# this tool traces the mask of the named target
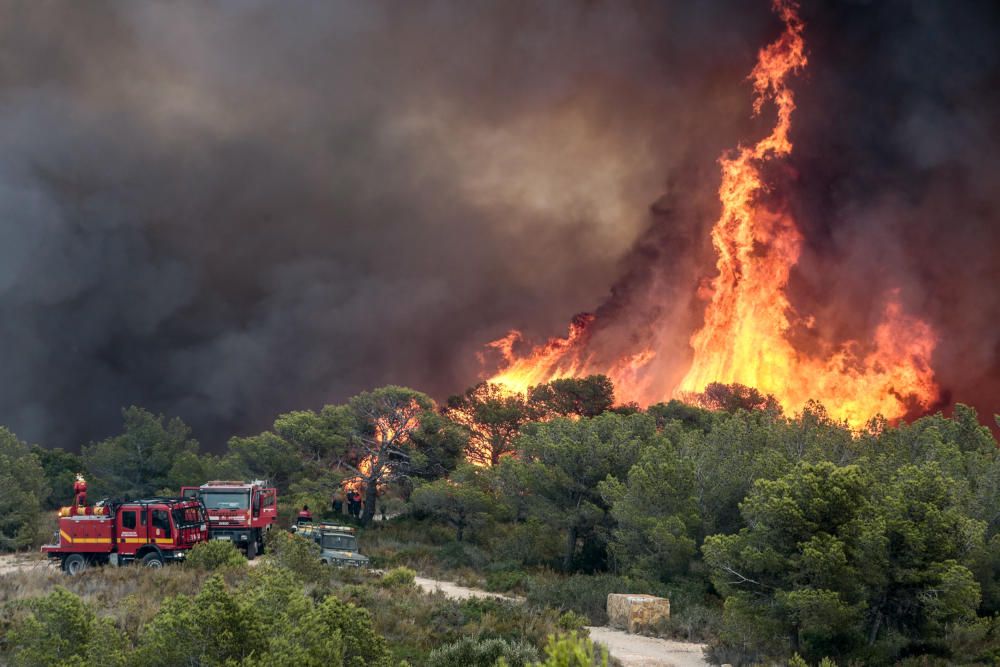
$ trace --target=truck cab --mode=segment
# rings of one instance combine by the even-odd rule
[[[360,553],[354,528],[330,523],[322,523],[310,524],[297,525],[295,530],[297,534],[312,540],[321,547],[321,561],[326,564],[353,567],[369,567],[369,558]]]
[[[277,520],[277,490],[258,480],[252,482],[215,480],[196,487],[181,487],[182,496],[199,500],[206,508],[210,539],[230,541],[251,560],[258,554],[263,552],[264,535]]]

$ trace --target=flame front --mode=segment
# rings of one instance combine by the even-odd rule
[[[793,149],[789,136],[795,101],[787,79],[808,64],[796,4],[791,0],[775,0],[774,9],[785,24],[781,37],[761,50],[750,78],[754,90],[753,113],[758,115],[769,101],[776,109],[776,122],[770,134],[751,146],[743,146],[721,158],[722,179],[719,194],[723,212],[711,232],[718,259],[702,326],[692,337],[693,363],[677,387],[665,395],[650,395],[643,383],[644,370],[656,356],[656,349],[641,348],[611,364],[595,367],[586,332],[593,319],[576,319],[567,338],[553,339],[519,359],[512,349],[521,336],[516,331],[490,345],[502,353],[506,366],[489,380],[517,391],[561,377],[603,372],[615,382],[619,399],[645,403],[699,393],[712,382],[744,384],[774,396],[786,410],[800,410],[810,398],[822,402],[833,417],[859,427],[877,413],[894,420],[914,409],[927,408],[938,395],[930,360],[937,340],[929,324],[904,313],[895,292],[887,296],[883,319],[867,348],[852,340],[813,355],[797,350],[787,336],[794,326],[810,326],[811,320],[796,313],[786,292],[791,271],[799,260],[803,238],[787,207],[763,196],[771,193],[761,169],[788,156]]]
[[[518,357],[514,350],[514,346],[523,339],[519,331],[510,331],[507,336],[487,344],[489,347],[499,352],[506,366],[488,381],[503,386],[514,392],[524,393],[531,387],[565,377],[575,377],[583,374],[586,363],[578,357],[585,348],[583,343],[587,327],[593,320],[593,315],[580,315],[572,321],[567,338],[552,338],[544,345],[535,347],[528,357]]]

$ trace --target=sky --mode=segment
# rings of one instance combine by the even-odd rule
[[[323,406],[384,383],[414,386],[441,400],[480,380],[482,346],[516,327],[535,340],[563,334],[572,315],[610,302],[626,309],[633,290],[678,313],[671,339],[679,368],[687,362],[684,339],[700,322],[693,294],[713,265],[708,231],[718,215],[718,157],[766,129],[768,119],[750,118],[748,75],[760,47],[781,31],[766,2],[570,1],[267,2],[251,0],[192,3],[0,1],[0,409],[0,422],[28,441],[73,449],[118,431],[121,407],[134,404],[186,420],[207,449],[220,450],[229,436],[263,430],[283,411]],[[807,241],[790,287],[793,302],[807,304],[832,337],[863,337],[878,318],[878,292],[895,288],[908,311],[928,319],[940,336],[933,364],[945,405],[971,402],[986,416],[1000,410],[1000,193],[995,187],[1000,170],[1000,13],[992,2],[802,2],[810,69],[793,83],[798,98],[788,194]]]

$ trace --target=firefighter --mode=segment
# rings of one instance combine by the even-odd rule
[[[339,494],[334,494],[332,501],[332,509],[335,515],[339,516],[342,514],[343,506],[343,502],[341,499]]]
[[[303,505],[302,510],[298,514],[297,519],[297,523],[301,523],[312,522],[312,515],[307,505]]]
[[[360,518],[362,506],[362,497],[359,491],[354,490],[351,492],[350,501],[351,505],[350,514],[356,518]]]
[[[75,505],[78,507],[84,507],[86,504],[86,499],[87,483],[81,472],[77,473],[73,488],[75,496]]]

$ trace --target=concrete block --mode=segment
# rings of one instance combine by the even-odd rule
[[[652,631],[657,625],[670,618],[670,604],[668,599],[642,594],[613,594],[608,594],[607,605],[607,611],[610,627],[622,629],[632,634]]]

